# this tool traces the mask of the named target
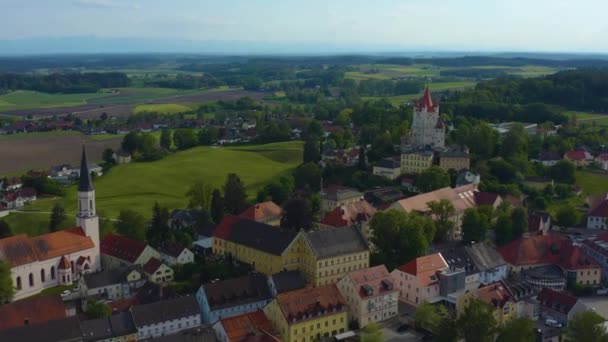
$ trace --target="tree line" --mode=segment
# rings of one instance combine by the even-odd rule
[[[129,79],[125,73],[117,72],[111,72],[99,73],[95,72],[93,73],[55,73],[47,75],[35,75],[10,73],[0,74],[0,93],[12,90],[30,90],[51,93],[93,93],[98,91],[103,88],[107,88],[128,87],[130,83]]]

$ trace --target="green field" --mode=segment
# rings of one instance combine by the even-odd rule
[[[95,98],[107,96],[107,94],[99,93],[71,94],[50,94],[32,91],[18,90],[0,96],[0,111],[16,110],[20,109],[37,108],[42,108],[68,106],[75,106],[85,104],[90,100]]]
[[[583,189],[586,194],[599,194],[608,192],[608,174],[600,174],[584,171],[576,171],[576,184],[580,185]]]
[[[263,145],[219,148],[199,147],[171,155],[159,161],[146,163],[134,163],[116,166],[106,174],[95,181],[97,205],[98,211],[107,217],[116,218],[120,210],[127,208],[139,211],[149,217],[153,206],[156,201],[170,208],[182,208],[188,203],[184,195],[195,180],[200,179],[220,189],[228,173],[237,173],[245,183],[249,199],[254,199],[258,189],[294,168],[301,162],[302,142],[288,142]],[[45,230],[49,215],[37,214],[10,214],[6,220],[13,226],[33,233]],[[59,199],[69,215],[76,213],[76,187],[70,187],[65,198]],[[56,200],[39,200],[25,207],[23,211],[38,211],[49,212]]]
[[[146,112],[154,113],[167,114],[174,114],[178,113],[191,112],[192,108],[188,106],[177,104],[143,104],[135,107],[133,111],[134,114],[138,114]]]
[[[345,77],[357,80],[374,79],[388,79],[404,77],[439,77],[439,69],[431,67],[427,65],[411,65],[407,66],[379,64],[364,64],[355,66],[360,71],[352,71],[346,72]],[[370,71],[375,70],[374,73]]]
[[[428,86],[431,90],[441,91],[450,90],[460,90],[473,87],[476,85],[476,82],[470,81],[463,81],[459,82],[437,82],[429,83]]]
[[[72,136],[78,136],[83,134],[77,131],[50,131],[48,132],[41,132],[23,133],[4,135],[0,135],[0,141],[7,140],[20,140],[32,138],[47,138],[51,137]]]

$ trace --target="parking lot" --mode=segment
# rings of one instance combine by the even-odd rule
[[[397,331],[399,326],[406,322],[402,319],[392,319],[382,323],[382,333],[383,341],[394,342],[399,342],[401,341],[406,342],[410,342],[421,341],[422,335],[418,333],[411,328],[406,331],[401,333]]]

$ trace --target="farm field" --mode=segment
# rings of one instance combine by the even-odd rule
[[[192,111],[192,108],[184,105],[178,104],[143,104],[137,106],[133,109],[133,113],[136,114],[147,112],[154,112],[164,114],[173,114],[187,112]]]
[[[122,135],[89,136],[78,132],[68,131],[54,131],[52,132],[34,133],[0,136],[0,175],[20,173],[32,169],[47,169],[52,165],[64,163],[77,164],[79,160],[81,144],[86,143],[91,162],[100,161],[104,149],[109,148],[118,149],[122,140]]]
[[[70,94],[50,94],[33,91],[19,90],[0,96],[0,112],[5,111],[33,108],[39,108],[84,105],[89,100],[106,96],[106,94],[100,93]]]
[[[249,198],[254,198],[259,188],[295,167],[301,162],[302,142],[283,143],[242,147],[229,147],[223,148],[199,147],[180,152],[155,162],[119,165],[110,170],[107,174],[95,180],[96,197],[98,210],[108,217],[115,218],[121,209],[128,208],[136,210],[149,217],[154,203],[158,202],[171,208],[180,208],[186,206],[187,200],[184,194],[195,180],[201,179],[219,189],[224,182],[228,173],[237,173],[245,184]],[[69,188],[65,198],[59,199],[68,214],[74,214],[76,210],[76,187]],[[27,206],[24,211],[50,211],[56,200],[42,200]]]
[[[476,82],[470,81],[463,81],[459,82],[437,82],[429,83],[428,86],[431,90],[441,91],[450,90],[460,90],[473,87],[476,85]]]

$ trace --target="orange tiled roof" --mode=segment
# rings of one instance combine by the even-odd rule
[[[299,321],[344,310],[346,310],[345,301],[335,284],[316,287],[309,287],[302,289],[282,293],[277,295],[276,299],[282,311],[284,316],[288,323]]]
[[[143,252],[148,245],[144,242],[116,234],[108,234],[101,242],[101,253],[113,256],[114,257],[134,263]]]
[[[42,323],[52,320],[67,318],[67,312],[62,300],[59,295],[51,295],[53,296],[32,297],[7,304],[0,305],[0,330],[24,326],[27,319],[28,324]]]
[[[479,299],[487,303],[492,305],[497,308],[503,308],[508,301],[512,300],[512,296],[508,289],[502,281],[498,281],[487,285],[483,287],[478,288],[476,292]]]
[[[31,238],[24,234],[22,234],[0,240],[0,258],[8,260],[13,268],[14,267],[38,261],[46,260],[68,254],[88,249],[93,248],[94,244],[90,237],[72,233],[76,229],[70,229],[46,234]]]
[[[431,210],[426,203],[443,199],[449,200],[455,208],[457,213],[462,212],[466,209],[476,207],[475,196],[476,187],[473,183],[459,187],[455,188],[448,187],[406,198],[394,203],[391,207],[400,209],[407,212],[427,212]]]
[[[437,253],[419,257],[397,268],[399,270],[405,273],[416,276],[422,286],[428,286],[438,282],[436,274],[439,271],[448,268],[447,264],[440,253]]]
[[[249,207],[242,213],[238,216],[252,220],[259,221],[263,221],[269,218],[280,216],[282,212],[282,208],[276,204],[272,201],[268,201],[262,202]]]
[[[273,328],[271,323],[261,309],[252,313],[248,313],[232,317],[221,319],[221,323],[228,337],[229,341],[241,341],[249,335],[258,331],[272,331]]]
[[[358,222],[369,220],[375,214],[376,210],[369,202],[363,200],[340,206],[336,208],[327,214],[321,221],[322,224],[334,227],[343,227],[350,226]]]
[[[383,295],[390,292],[397,291],[395,288],[389,289],[386,285],[390,284],[392,288],[393,281],[394,282],[390,274],[384,264],[372,267],[358,270],[348,273],[347,275],[351,280],[358,294],[362,298]],[[373,292],[371,296],[368,296],[362,287],[367,287],[371,288]]]

